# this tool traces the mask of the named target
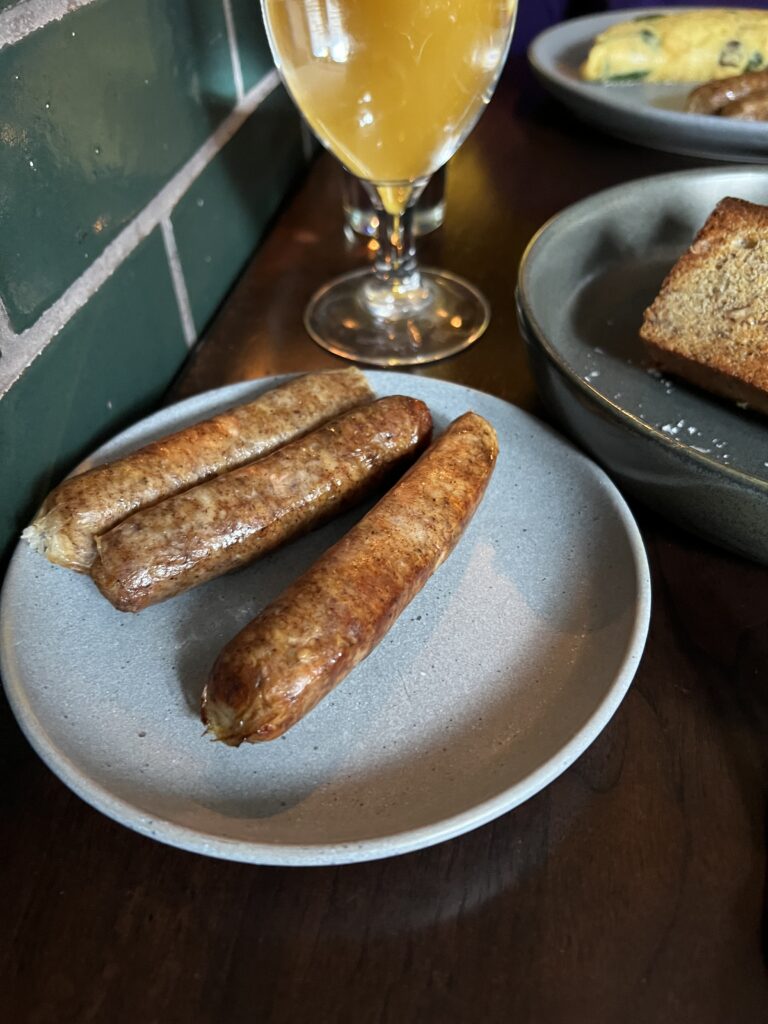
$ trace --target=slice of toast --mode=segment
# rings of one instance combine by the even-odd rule
[[[669,272],[654,302],[646,309],[640,333],[655,365],[710,391],[768,414],[768,207],[729,197],[717,204],[690,247]]]

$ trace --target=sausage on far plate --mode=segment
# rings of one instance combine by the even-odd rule
[[[768,121],[768,87],[756,90],[741,98],[728,103],[720,111],[721,116],[744,121]]]
[[[688,97],[685,110],[690,113],[715,114],[723,113],[726,106],[743,99],[754,92],[768,88],[768,70],[749,72],[724,79],[718,79],[707,82],[693,90]]]

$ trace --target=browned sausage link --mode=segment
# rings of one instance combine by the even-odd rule
[[[768,88],[768,71],[756,71],[734,76],[729,78],[710,81],[698,87],[691,92],[686,103],[686,111],[693,113],[716,114],[727,104],[743,98],[755,90]]]
[[[739,120],[752,121],[768,121],[768,87],[753,92],[742,98],[726,104],[720,112],[721,116]]]
[[[480,416],[469,412],[454,422],[395,487],[349,532],[226,646],[214,665],[202,699],[202,718],[216,738],[230,745],[276,738],[297,722],[367,656],[454,547],[479,504],[495,464],[498,448],[495,430]]]
[[[246,564],[324,522],[370,494],[389,476],[414,458],[430,439],[432,418],[426,405],[416,399],[392,396],[351,411],[260,460],[210,480],[132,516],[96,540],[98,554],[90,574],[104,596],[121,611],[137,611]]]
[[[24,539],[54,563],[82,572],[87,572],[96,554],[94,539],[136,511],[265,454],[345,410],[370,400],[373,396],[364,375],[354,368],[300,377],[267,392],[254,401],[184,429],[144,447],[126,457],[63,481],[48,497],[30,526],[23,532]]]

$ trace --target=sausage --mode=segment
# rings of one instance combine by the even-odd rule
[[[745,97],[755,90],[768,88],[768,70],[748,72],[728,78],[710,81],[698,87],[691,92],[686,103],[686,111],[691,113],[718,114],[728,104]]]
[[[470,412],[457,419],[392,489],[347,534],[225,646],[215,662],[202,697],[202,719],[216,739],[233,746],[277,738],[314,707],[377,645],[412,599],[451,552],[479,504],[493,470],[499,447],[494,429],[484,418]]]
[[[726,104],[720,111],[721,116],[744,121],[768,121],[768,88],[752,91],[746,96]]]
[[[96,539],[97,555],[90,574],[103,595],[119,610],[134,612],[249,563],[334,516],[374,491],[385,478],[411,461],[429,442],[432,423],[427,405],[415,399],[393,395],[348,412],[261,459],[210,480],[137,513]]]
[[[354,367],[348,369],[304,376],[269,391],[252,402],[186,428],[142,448],[128,456],[67,479],[51,493],[22,537],[36,550],[45,555],[51,562],[81,572],[88,572],[96,553],[94,538],[124,520],[130,514],[221,473],[267,453],[343,411],[370,400],[373,396],[364,375]]]

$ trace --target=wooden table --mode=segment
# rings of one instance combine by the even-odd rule
[[[32,754],[5,705],[0,713],[2,772],[2,1017],[7,1021],[218,1024],[237,1022],[517,1022],[521,1024],[667,1024],[756,1024],[768,1020],[766,881],[766,800],[768,709],[768,572],[699,542],[636,507],[653,571],[654,605],[648,646],[635,682],[611,725],[570,770],[527,804],[461,839],[393,860],[337,868],[281,869],[218,862],[156,844],[105,819],[76,798]],[[488,112],[449,170],[447,225],[423,245],[423,257],[478,281],[492,302],[494,318],[486,338],[466,353],[418,372],[483,388],[540,414],[516,325],[513,294],[518,259],[532,231],[565,205],[605,186],[638,176],[694,165],[693,161],[631,147],[589,131],[553,105],[520,88],[526,75],[513,66]],[[362,258],[343,244],[336,170],[324,156],[285,210],[174,389],[173,398],[240,379],[336,364],[303,333],[300,314],[314,287]]]

